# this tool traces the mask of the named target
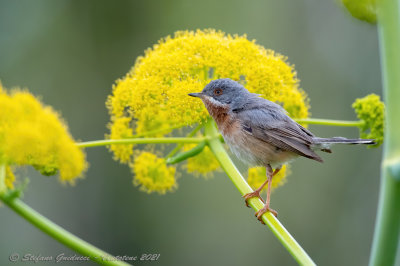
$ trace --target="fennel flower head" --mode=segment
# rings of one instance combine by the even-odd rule
[[[117,80],[112,93],[108,98],[107,105],[111,118],[109,139],[113,139],[140,136],[162,137],[169,134],[176,128],[200,124],[208,118],[208,113],[201,101],[187,96],[192,92],[200,92],[212,79],[227,78],[241,82],[249,91],[282,105],[292,118],[308,118],[308,99],[304,91],[299,88],[299,83],[293,66],[288,63],[286,57],[265,48],[245,36],[231,35],[211,29],[205,30],[175,32],[175,36],[162,39],[150,49],[146,50],[144,56],[138,58],[132,69],[121,79]],[[200,157],[189,160],[186,168],[188,172],[206,175],[219,167],[212,156],[207,156],[207,164]],[[135,167],[133,149],[144,149],[131,145],[110,145],[116,159]],[[204,153],[210,153],[207,148],[197,156],[204,156]],[[157,182],[163,182],[161,177]]]
[[[377,147],[383,143],[384,137],[384,122],[385,106],[378,95],[374,94],[371,94],[361,98],[356,99],[352,106],[356,112],[357,116],[363,123],[359,127],[360,134],[361,138],[370,139],[375,139],[376,144],[368,147]]]
[[[66,181],[73,183],[76,177],[80,177],[87,166],[85,155],[81,149],[77,147],[74,141],[68,132],[67,127],[56,112],[50,106],[45,106],[37,99],[27,91],[19,90],[14,90],[8,93],[0,85],[0,165],[7,166],[5,174],[6,176],[5,183],[7,188],[13,188],[13,183],[15,179],[12,169],[18,166],[23,166],[28,165],[32,166],[42,174],[47,176],[54,175],[58,173],[61,181]]]

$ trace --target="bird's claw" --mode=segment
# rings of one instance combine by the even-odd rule
[[[260,193],[260,192],[256,190],[256,191],[249,193],[246,194],[241,197],[245,198],[245,202],[247,207],[250,207],[248,203],[248,201],[250,198],[257,197],[264,203],[265,203],[263,199],[262,198],[259,193]]]
[[[255,213],[255,215],[259,221],[263,224],[265,224],[262,219],[262,215],[267,212],[271,212],[271,214],[273,214],[276,218],[277,216],[278,212],[272,209],[268,207],[270,206],[264,206],[264,207]]]

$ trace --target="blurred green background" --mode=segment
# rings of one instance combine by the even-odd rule
[[[350,104],[357,98],[373,92],[379,94],[381,90],[377,33],[376,27],[354,19],[333,0],[209,1],[178,0],[158,1],[58,1],[0,0],[0,79],[5,87],[25,87],[61,112],[75,138],[83,141],[103,138],[109,118],[104,103],[115,80],[123,76],[133,66],[136,57],[162,37],[171,34],[176,30],[214,28],[230,33],[246,34],[260,44],[288,56],[290,63],[295,64],[302,87],[309,95],[313,117],[354,120],[355,116]],[[22,170],[20,177],[30,176],[31,180],[24,201],[44,215],[73,233],[114,255],[136,256],[145,253],[159,253],[162,257],[156,262],[137,262],[133,265],[296,265],[294,261],[269,230],[256,220],[251,209],[246,208],[243,199],[225,174],[219,173],[212,179],[207,181],[183,173],[179,180],[179,190],[162,196],[143,193],[132,185],[132,175],[128,167],[113,161],[112,155],[103,147],[86,150],[90,166],[85,179],[79,181],[75,187],[61,185],[55,177],[45,178],[30,169]],[[359,146],[335,146],[333,154],[323,154],[324,164],[301,158],[292,164],[292,172],[286,185],[276,190],[272,196],[272,207],[279,211],[280,220],[319,265],[367,265],[371,245],[378,197],[381,148],[369,149]],[[70,255],[75,253],[39,231],[3,205],[0,209],[0,265],[12,264],[7,258],[13,253],[53,256],[62,253]],[[310,126],[316,135],[358,137],[358,129],[315,126]],[[12,265],[28,265],[21,261]]]

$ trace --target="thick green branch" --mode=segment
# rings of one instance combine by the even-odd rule
[[[140,138],[118,139],[111,139],[92,141],[77,143],[78,146],[84,148],[91,147],[104,146],[118,144],[159,144],[182,143],[199,143],[206,140],[206,138],[202,137],[164,137],[162,138]]]
[[[334,126],[351,127],[359,127],[363,125],[365,123],[362,121],[356,121],[336,120],[325,119],[309,118],[299,119],[301,118],[297,119],[293,119],[297,122],[301,124],[313,124],[330,126]]]
[[[3,194],[0,196],[0,200],[14,211],[33,225],[56,240],[75,251],[84,256],[89,257],[89,259],[94,261],[102,265],[111,265],[118,266],[131,265],[122,261],[114,260],[116,261],[110,260],[113,256],[103,251],[79,238],[57,225],[28,206],[17,198],[13,197],[8,197]]]
[[[370,266],[389,265],[394,265],[399,242],[400,226],[400,125],[399,121],[400,113],[400,107],[399,103],[400,97],[400,55],[399,51],[400,43],[400,0],[381,0],[377,2],[378,23],[383,84],[383,93],[386,109],[385,138],[383,154],[381,178],[381,185],[378,210],[373,244],[370,261]]]
[[[219,138],[215,138],[218,134],[217,129],[211,120],[205,126],[205,134],[211,137],[208,142],[209,147],[214,154],[224,170],[239,191],[243,195],[253,191],[237,169],[224,148]],[[316,265],[309,256],[283,226],[276,217],[269,212],[267,212],[262,217],[263,222],[267,225],[282,244],[290,253],[299,264],[304,265]],[[253,198],[249,200],[249,205],[256,211],[260,210],[263,206],[263,203],[257,198]]]

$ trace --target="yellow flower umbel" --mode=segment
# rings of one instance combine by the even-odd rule
[[[175,178],[175,167],[167,167],[165,159],[156,157],[158,156],[149,152],[143,152],[138,156],[136,157],[132,165],[133,170],[135,175],[133,182],[135,186],[140,186],[140,190],[144,191],[148,193],[154,192],[158,192],[160,194],[165,194],[166,191],[170,191],[174,190],[177,186]]]
[[[256,189],[260,187],[266,180],[267,179],[265,167],[252,167],[254,168],[249,168],[248,173],[248,178],[247,180],[250,186],[254,189]],[[278,187],[282,185],[286,182],[286,176],[290,173],[288,165],[283,165],[280,171],[273,177],[272,182],[272,187],[273,189]],[[267,186],[263,187],[263,191],[267,189]]]
[[[85,155],[80,148],[77,147],[74,141],[68,132],[66,126],[60,119],[58,115],[51,107],[42,105],[36,98],[26,91],[15,90],[8,94],[2,89],[0,85],[0,164],[5,165],[17,166],[30,165],[39,171],[44,175],[53,175],[59,172],[61,181],[68,181],[72,183],[74,179],[81,176],[83,171],[87,168],[87,164],[85,160]],[[6,179],[7,187],[11,188],[14,177],[10,169],[7,167]]]
[[[359,119],[364,122],[359,128],[361,138],[374,139],[377,144],[372,147],[376,147],[382,144],[384,139],[384,120],[385,106],[378,95],[374,94],[371,94],[361,98],[356,99],[352,106],[355,110]]]
[[[208,114],[202,102],[187,95],[192,92],[200,92],[211,80],[221,78],[230,78],[240,82],[250,91],[282,105],[293,118],[308,118],[308,102],[305,92],[299,88],[299,83],[292,65],[288,64],[285,57],[261,46],[250,40],[246,36],[230,35],[210,29],[209,30],[185,31],[176,32],[174,37],[167,37],[146,51],[144,56],[137,59],[135,64],[125,77],[117,81],[113,88],[113,93],[109,96],[107,104],[111,117],[110,127],[111,131],[110,138],[121,138],[144,134],[153,137],[160,137],[172,132],[173,128],[189,125],[200,124],[207,119]],[[187,168],[188,172],[207,174],[217,168],[216,161],[207,155],[208,147],[199,154],[188,160]],[[111,148],[116,158],[122,162],[133,161],[138,164],[137,160],[133,158],[132,146],[112,145]],[[145,134],[153,131],[157,131],[153,134]]]
[[[205,120],[208,114],[201,102],[187,96],[188,93],[201,91],[206,84],[212,79],[227,78],[243,82],[250,91],[259,94],[263,97],[276,102],[280,102],[293,118],[306,118],[308,114],[308,107],[305,94],[299,87],[295,72],[292,66],[287,63],[285,57],[250,41],[244,36],[233,36],[212,30],[198,31],[196,32],[177,32],[174,38],[166,37],[151,49],[147,50],[144,57],[138,58],[135,65],[125,77],[117,82],[113,89],[113,94],[109,98],[107,104],[112,118],[112,124],[122,117],[128,117],[134,119],[133,128],[135,134],[181,125],[191,125]]]

